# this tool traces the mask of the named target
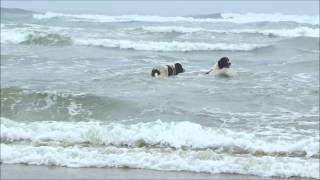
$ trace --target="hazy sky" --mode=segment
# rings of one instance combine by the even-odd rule
[[[68,13],[86,13],[107,14],[114,15],[133,14],[175,16],[181,15],[202,14],[215,13],[219,12],[226,13],[245,13],[249,12],[262,13],[281,13],[288,14],[311,15],[319,15],[319,0],[299,0],[263,1],[255,1],[251,0],[247,1],[232,1],[228,0],[222,1],[147,1],[85,1],[28,1],[24,0],[14,1],[10,0],[5,1],[1,0],[1,7],[21,8],[26,9],[40,11],[50,11]]]

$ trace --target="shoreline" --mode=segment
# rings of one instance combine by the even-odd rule
[[[200,179],[223,180],[258,180],[262,179],[267,180],[311,180],[312,178],[293,177],[289,178],[281,177],[263,177],[250,175],[230,174],[216,174],[198,173],[192,172],[170,171],[162,171],[143,169],[117,168],[75,168],[52,166],[24,165],[20,164],[1,164],[1,180],[8,179]]]

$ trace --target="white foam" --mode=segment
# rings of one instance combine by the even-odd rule
[[[278,29],[262,30],[259,32],[256,33],[262,33],[266,35],[268,35],[272,34],[277,36],[290,37],[319,37],[319,28],[300,27],[295,28],[291,29]],[[252,33],[254,33],[254,29],[253,31],[248,30],[247,32]]]
[[[285,133],[283,137],[278,134],[274,136],[257,136],[253,133],[241,132],[234,132],[228,129],[203,127],[201,125],[189,122],[163,122],[159,120],[154,122],[133,124],[134,125],[127,125],[119,123],[102,124],[101,122],[34,122],[26,124],[13,121],[5,118],[1,118],[1,139],[9,142],[22,141],[30,141],[34,143],[49,143],[76,144],[89,143],[93,145],[109,145],[137,147],[143,144],[146,146],[169,147],[179,148],[198,149],[206,148],[217,149],[220,151],[237,151],[237,149],[246,153],[255,154],[255,153],[272,154],[276,153],[287,154],[301,154],[306,157],[319,156],[319,136],[310,137],[297,134],[288,137]]]
[[[84,14],[67,14],[51,12],[47,12],[44,14],[34,14],[32,18],[39,19],[47,19],[61,17],[71,18],[72,21],[77,21],[100,22],[129,22],[133,21],[154,22],[175,22],[179,21],[194,22],[221,22],[244,23],[267,22],[273,22],[290,21],[299,23],[303,23],[316,25],[319,24],[319,16],[300,16],[296,15],[274,14],[248,13],[246,14],[232,14],[230,13],[226,14],[222,14],[223,18],[219,19],[205,18],[179,17],[180,16],[174,17],[154,16],[136,15],[132,15],[112,16],[106,15]]]
[[[82,109],[81,104],[76,104],[75,102],[71,101],[69,106],[67,108],[69,115],[74,116],[80,114],[80,113]]]
[[[141,29],[144,30],[145,31],[163,33],[171,32],[186,33],[208,32],[213,33],[259,33],[265,35],[273,35],[287,37],[319,37],[319,28],[315,28],[305,27],[304,26],[288,29],[227,29],[223,30],[213,29],[197,28],[178,26],[142,26]],[[139,29],[141,28],[135,28],[135,29]]]
[[[154,32],[163,33],[174,32],[183,33],[187,33],[204,32],[212,32],[212,30],[203,28],[186,27],[182,26],[141,26],[143,27],[130,28],[134,30],[136,29],[137,30],[141,29],[145,31]]]
[[[20,144],[1,144],[1,162],[10,164],[21,163],[35,165],[50,165],[72,167],[120,167],[139,168],[159,170],[170,171],[187,171],[213,173],[231,173],[246,174],[268,177],[276,176],[285,177],[304,177],[319,178],[319,163],[318,159],[306,159],[290,157],[253,156],[247,155],[232,156],[227,154],[223,154],[217,153],[211,150],[202,150],[198,151],[184,150],[161,149],[153,148],[130,148],[108,147],[65,146],[36,146]]]
[[[314,84],[315,80],[316,81],[315,77],[312,76],[312,75],[305,73],[299,73],[294,75],[293,75],[292,79],[299,82],[305,83],[310,82]]]
[[[20,30],[12,29],[1,29],[1,44],[14,43],[19,43],[25,40],[25,36],[26,36],[24,32]]]
[[[61,27],[48,26],[32,24],[23,24],[26,26],[17,28],[2,27],[1,30],[1,43],[4,44],[10,43],[17,44],[27,40],[29,34],[30,35],[40,36],[45,35],[51,33],[55,33],[61,35],[68,35],[67,30],[71,30],[69,28]],[[13,24],[11,25],[15,25],[17,24]]]
[[[76,37],[71,37],[76,45],[101,46],[109,48],[132,49],[136,50],[157,51],[180,51],[184,52],[189,51],[200,51],[215,50],[238,51],[249,51],[254,50],[260,48],[270,46],[267,44],[259,44],[237,43],[215,43],[195,42],[191,42],[173,41],[169,42],[143,41],[119,40],[114,39],[92,38],[81,39]],[[8,43],[13,43],[17,44],[27,40],[29,35],[36,36],[44,36],[49,33],[54,33],[65,36],[69,36],[73,33],[71,33],[62,28],[41,26],[29,26],[31,27],[23,28],[3,29],[1,32],[1,43],[5,44]]]
[[[223,14],[223,17],[232,19],[237,22],[239,23],[243,23],[262,22],[284,22],[289,21],[293,22],[310,24],[314,25],[318,25],[319,23],[319,15],[315,16],[301,15],[292,15],[277,13],[272,14],[260,13],[249,13],[243,14],[229,13],[225,13],[227,14]]]
[[[238,51],[251,51],[259,48],[266,47],[270,46],[266,44],[259,44],[237,43],[215,43],[193,42],[185,42],[173,41],[169,42],[141,41],[118,40],[108,39],[75,39],[75,43],[79,45],[100,46],[111,48],[130,49],[138,50],[161,51],[184,51],[182,52],[191,51],[200,51],[215,50]]]

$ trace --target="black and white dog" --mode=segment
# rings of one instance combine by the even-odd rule
[[[184,72],[184,70],[181,64],[180,63],[176,63],[173,65],[165,65],[153,68],[151,74],[152,77],[162,77],[160,78],[176,75],[180,73]]]
[[[212,75],[216,75],[227,76],[227,77],[232,76],[232,72],[231,74],[230,69],[231,63],[228,57],[222,57],[206,74]]]

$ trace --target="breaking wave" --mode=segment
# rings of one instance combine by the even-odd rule
[[[166,42],[144,41],[134,41],[124,40],[102,39],[78,39],[74,42],[79,45],[98,46],[109,48],[131,49],[134,50],[157,51],[180,51],[184,52],[191,51],[208,51],[212,50],[229,51],[250,51],[255,50],[261,48],[268,47],[271,45],[263,44],[256,44],[240,43],[236,44],[232,43],[215,43],[193,42],[184,42],[178,41]]]
[[[202,32],[217,33],[238,33],[236,34],[243,33],[260,34],[264,35],[269,36],[275,35],[273,36],[294,37],[319,37],[319,28],[301,27],[294,28],[288,29],[234,29],[220,30],[216,29],[194,28],[190,27],[174,26],[141,26],[143,27],[133,28],[133,30],[140,30],[149,32],[162,33],[168,33],[172,32],[181,33],[197,33]]]
[[[78,146],[68,146],[64,147],[56,146],[43,146],[15,145],[1,144],[1,159],[3,163],[14,164],[19,163],[35,165],[65,166],[68,167],[113,167],[138,168],[168,171],[186,171],[212,173],[232,173],[270,177],[276,176],[285,177],[304,177],[319,178],[319,167],[318,160],[314,159],[299,159],[292,157],[277,157],[263,156],[259,157],[249,156],[233,156],[216,153],[210,150],[195,151],[185,150],[176,150],[178,151],[143,148],[136,148],[132,149],[112,147],[97,147],[93,148]]]
[[[1,36],[1,43],[5,44],[8,43],[20,44],[29,45],[46,45],[61,46],[70,45],[93,46],[111,48],[128,49],[132,50],[155,51],[181,51],[179,52],[196,51],[250,51],[271,46],[268,44],[261,44],[239,43],[215,43],[201,42],[179,41],[165,41],[161,42],[153,41],[143,41],[123,40],[100,38],[80,38],[72,37],[63,31],[64,32],[59,33],[59,30],[55,30],[54,32],[49,31],[45,31],[27,30],[23,28],[21,29],[6,29],[2,31]]]
[[[19,28],[15,29],[1,29],[1,43],[3,44],[12,43],[16,44],[33,45],[41,45],[56,46],[60,46],[71,45],[73,42],[72,38],[67,35],[63,34],[64,33],[60,34],[59,32],[46,32],[23,28]]]
[[[13,121],[6,118],[1,118],[1,137],[2,141],[1,148],[1,162],[6,163],[19,163],[39,165],[49,165],[73,167],[119,167],[140,168],[160,170],[186,171],[214,173],[228,173],[249,174],[269,177],[274,176],[291,177],[291,176],[319,178],[319,165],[318,158],[319,154],[318,139],[314,138],[308,138],[297,141],[289,141],[269,140],[240,132],[233,132],[229,130],[205,127],[191,122],[163,122],[159,120],[154,122],[131,124],[93,122],[62,122],[48,121],[25,123]]]
[[[30,34],[19,44],[34,45],[52,45],[57,46],[70,45],[72,44],[72,40],[70,37],[59,35],[61,34]]]
[[[98,121],[86,122],[64,122],[46,121],[27,123],[16,122],[2,117],[1,132],[1,139],[5,142],[9,142],[24,141],[41,144],[60,144],[65,145],[88,144],[94,146],[105,145],[103,146],[131,147],[152,147],[163,148],[186,149],[210,149],[220,153],[225,152],[233,154],[272,155],[282,156],[305,157],[319,157],[319,148],[318,143],[319,137],[309,138],[304,138],[302,136],[300,141],[292,140],[292,141],[285,139],[281,141],[279,137],[267,138],[267,139],[243,132],[233,132],[230,130],[206,127],[190,122],[163,122],[159,120],[154,122],[133,124],[129,125],[118,123],[103,123]]]

